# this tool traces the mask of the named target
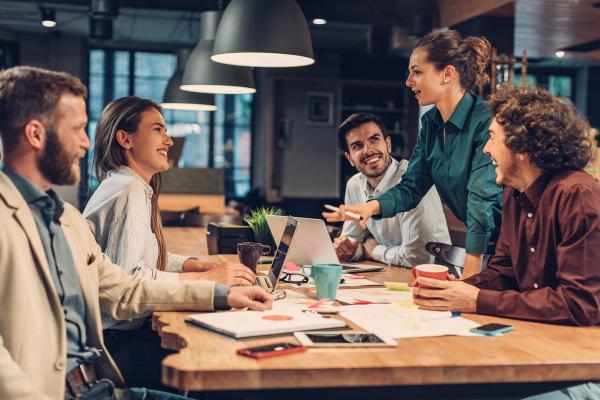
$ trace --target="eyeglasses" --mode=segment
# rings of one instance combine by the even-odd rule
[[[281,278],[280,277],[280,281],[287,283],[299,285],[304,284],[309,282],[309,277],[300,273],[294,273],[284,272],[285,275]]]
[[[274,300],[280,300],[286,298],[286,291],[284,290],[280,290],[278,291],[274,291],[272,294]]]

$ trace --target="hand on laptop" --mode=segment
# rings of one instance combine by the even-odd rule
[[[362,218],[357,221],[361,229],[366,229],[366,221],[374,215],[377,215],[381,213],[379,202],[375,200],[373,200],[366,203],[355,205],[345,205],[343,204],[339,206],[339,212],[323,212],[322,215],[326,220],[328,222],[336,222],[348,220],[354,220],[356,219],[346,215],[347,210],[353,212],[351,213],[357,214]]]
[[[273,297],[260,287],[254,286],[250,287],[230,287],[227,298],[227,304],[232,308],[247,308],[251,310],[263,311],[264,310],[271,309],[273,301]]]
[[[341,236],[334,239],[333,244],[335,251],[337,256],[340,261],[349,261],[353,257],[357,250],[359,245],[358,241],[351,239],[345,236]]]
[[[209,270],[204,272],[198,272],[180,273],[180,280],[207,280],[214,281],[218,283],[233,285],[253,285],[256,280],[255,274],[248,268],[241,263],[227,262],[223,262],[216,265]]]

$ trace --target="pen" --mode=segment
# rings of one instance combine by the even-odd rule
[[[446,312],[436,312],[436,314],[423,315],[420,320],[427,321],[440,319],[444,319],[461,316],[460,315],[462,314],[458,311],[450,311]]]
[[[361,216],[357,214],[350,211],[345,212],[345,214],[349,217],[356,220],[361,220],[362,218]],[[324,208],[335,212],[339,212],[340,211],[339,208],[325,203]]]

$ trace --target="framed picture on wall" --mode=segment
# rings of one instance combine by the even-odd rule
[[[307,125],[314,125],[329,126],[333,125],[334,104],[333,103],[333,93],[329,92],[307,92],[306,98],[307,120],[306,118]]]

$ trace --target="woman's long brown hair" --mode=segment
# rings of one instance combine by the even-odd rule
[[[116,134],[120,130],[130,133],[136,132],[140,122],[142,113],[147,110],[153,108],[161,112],[160,107],[152,101],[134,96],[129,96],[114,100],[107,105],[101,114],[96,127],[93,158],[94,168],[97,178],[101,181],[105,178],[108,172],[121,166],[128,165],[124,149],[116,139]],[[159,249],[156,269],[162,271],[166,270],[166,247],[162,231],[162,225],[158,203],[161,177],[159,173],[153,175],[150,182],[153,192],[151,203],[151,228],[156,237]]]

